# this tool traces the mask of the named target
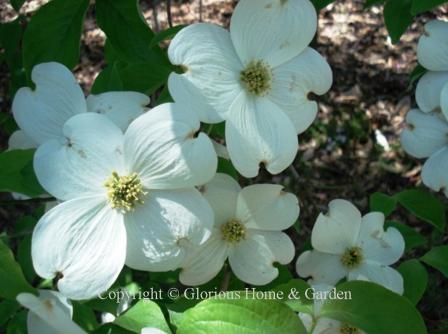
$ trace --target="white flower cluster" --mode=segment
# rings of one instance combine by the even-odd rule
[[[422,169],[422,180],[426,186],[436,191],[443,191],[448,198],[448,175],[446,171],[448,167],[448,22],[434,20],[425,24],[425,32],[419,39],[417,54],[419,63],[428,70],[419,80],[416,91],[416,99],[419,109],[410,110],[406,118],[409,127],[402,132],[401,137],[403,148],[409,154],[417,158],[428,158]]]
[[[288,264],[294,259],[295,247],[289,236],[282,231],[295,224],[300,212],[297,197],[282,190],[282,186],[270,184],[255,184],[242,189],[234,179],[224,174],[217,174],[217,155],[212,141],[201,130],[201,121],[208,123],[226,122],[226,143],[230,158],[238,171],[245,177],[257,176],[261,164],[272,174],[280,173],[292,163],[298,148],[297,135],[307,129],[316,117],[317,103],[308,99],[308,93],[323,94],[331,87],[332,73],[324,58],[308,46],[316,31],[316,12],[309,0],[240,0],[232,18],[230,32],[210,24],[194,24],[177,33],[169,48],[169,58],[185,72],[171,73],[168,85],[175,102],[161,105],[149,110],[149,97],[135,92],[111,92],[85,97],[71,72],[59,63],[47,63],[36,66],[31,73],[35,89],[21,88],[13,101],[13,114],[21,130],[12,135],[10,146],[16,148],[37,148],[34,159],[34,169],[41,186],[60,202],[39,220],[32,237],[32,259],[35,270],[43,278],[56,280],[59,293],[43,290],[38,297],[28,294],[19,295],[18,302],[31,309],[28,321],[30,327],[49,326],[58,333],[71,316],[71,305],[67,299],[80,300],[93,298],[111,287],[124,266],[143,271],[168,271],[180,268],[180,281],[187,285],[198,285],[209,281],[219,273],[226,261],[239,279],[253,285],[265,285],[279,276],[275,263]],[[312,234],[313,250],[305,252],[297,260],[297,270],[300,276],[312,278],[313,284],[336,284],[340,279],[373,281],[399,293],[403,291],[402,277],[389,266],[400,258],[404,250],[404,240],[394,228],[383,230],[384,216],[377,212],[362,217],[358,210],[346,200],[331,201],[328,215],[319,215]],[[79,327],[70,321],[63,333],[83,333]],[[43,320],[43,324],[35,325],[35,315]],[[34,333],[53,333],[49,328]]]

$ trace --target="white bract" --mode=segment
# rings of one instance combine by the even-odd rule
[[[34,159],[34,168],[39,182],[53,196],[66,201],[46,213],[39,221],[33,233],[32,244],[32,259],[37,273],[44,278],[57,278],[59,291],[72,299],[85,299],[93,297],[109,288],[117,277],[125,263],[130,267],[139,270],[164,271],[176,269],[183,260],[186,245],[201,245],[209,236],[213,221],[213,213],[208,203],[194,187],[210,180],[216,172],[217,157],[210,139],[202,133],[197,134],[200,124],[196,116],[174,104],[163,104],[139,117],[130,125],[125,133],[105,116],[94,113],[83,113],[70,118],[63,127],[63,136],[47,141],[37,149]]]
[[[233,13],[229,32],[216,25],[200,23],[182,29],[171,42],[168,52],[171,62],[178,65],[184,70],[183,74],[172,73],[169,78],[169,89],[175,101],[187,105],[198,112],[201,121],[212,123],[226,121],[225,137],[231,160],[239,172],[246,177],[255,177],[262,163],[271,174],[280,173],[292,163],[298,150],[297,134],[306,130],[315,119],[318,108],[317,103],[308,99],[309,93],[323,94],[328,91],[332,83],[332,72],[324,58],[313,49],[307,47],[316,32],[317,21],[315,7],[307,0],[241,0]]]
[[[200,285],[210,280],[217,275],[228,257],[231,269],[240,280],[255,285],[264,285],[275,279],[278,275],[278,269],[273,266],[275,262],[286,264],[293,260],[295,249],[289,236],[281,231],[293,225],[299,215],[298,201],[295,195],[282,191],[282,186],[278,185],[264,184],[252,185],[242,189],[234,179],[225,174],[217,174],[211,182],[201,187],[201,192],[213,208],[215,216],[215,224],[210,239],[203,245],[199,247],[192,247],[182,266],[180,281],[187,285]]]
[[[403,280],[400,274],[394,269],[389,266],[398,261],[404,252],[404,239],[397,229],[390,227],[384,232],[384,214],[377,212],[369,213],[362,217],[357,208],[349,202],[344,200],[333,200],[329,205],[329,214],[320,214],[312,230],[311,242],[314,249],[301,254],[296,263],[296,270],[301,277],[311,277],[314,284],[323,283],[334,285],[344,277],[348,280],[365,280],[374,282],[400,294],[403,294]]]
[[[313,305],[312,314],[306,313],[299,313],[299,317],[307,330],[309,334],[364,334],[364,332],[353,326],[333,319],[322,317],[320,313],[324,303],[325,303],[325,299],[315,299]],[[329,291],[334,288],[330,285],[322,284],[318,284],[311,287],[314,291],[324,293]]]
[[[402,131],[401,138],[402,146],[407,153],[417,158],[428,158],[422,169],[422,179],[424,184],[435,191],[443,191],[448,198],[448,175],[446,171],[448,167],[448,22],[434,20],[427,23],[425,27],[425,34],[419,39],[418,50],[418,61],[429,70],[418,82],[416,94],[417,103],[420,109],[411,110],[406,117],[407,128]]]
[[[167,334],[166,332],[161,330],[157,328],[146,327],[148,328],[143,328],[141,332],[141,334]]]
[[[73,308],[69,300],[60,293],[55,291],[45,290],[39,290],[39,297],[29,293],[22,293],[17,296],[17,301],[23,306],[29,310],[27,321],[27,329],[29,334],[58,334],[62,333],[69,334],[87,334],[77,324],[72,321]]]
[[[86,112],[92,112],[104,114],[124,131],[134,119],[145,112],[150,101],[146,95],[136,92],[109,92],[97,95],[91,95],[85,98],[81,89],[71,71],[61,64],[54,62],[38,64],[33,68],[31,76],[32,80],[36,86],[34,90],[27,87],[20,88],[15,95],[12,107],[14,117],[21,130],[16,131],[9,139],[9,146],[19,149],[35,148],[49,140],[63,137],[62,128],[65,122],[72,116]]]

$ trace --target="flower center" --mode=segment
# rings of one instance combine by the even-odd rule
[[[348,324],[342,324],[340,328],[340,333],[343,334],[359,334],[360,332],[357,328],[352,326]]]
[[[112,208],[120,209],[123,213],[128,212],[134,209],[137,203],[143,204],[142,197],[147,193],[143,191],[142,184],[136,172],[130,175],[123,176],[117,175],[119,173],[113,172],[110,178],[106,181],[104,185],[108,190],[108,197]]]
[[[237,243],[246,238],[246,230],[243,224],[239,221],[235,219],[232,219],[226,223],[221,226],[222,239],[230,243]]]
[[[260,60],[252,60],[247,66],[240,74],[240,79],[246,88],[248,92],[258,96],[262,96],[266,94],[271,88],[272,75],[272,70],[268,64]]]
[[[356,268],[358,266],[362,263],[363,259],[363,253],[361,248],[354,246],[356,247],[351,247],[346,249],[346,250],[341,257],[341,263],[346,267],[350,269]]]

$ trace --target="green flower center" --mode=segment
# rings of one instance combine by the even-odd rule
[[[239,221],[235,219],[232,219],[226,223],[221,226],[221,231],[223,240],[233,244],[233,243],[237,243],[246,238],[246,230],[243,224]]]
[[[340,333],[343,334],[359,334],[360,332],[357,328],[352,326],[348,324],[342,324],[340,328]]]
[[[240,79],[244,86],[246,87],[247,91],[257,96],[262,96],[266,94],[271,88],[272,76],[272,71],[269,65],[264,62],[260,60],[252,60],[247,66],[240,74]]]
[[[362,263],[363,259],[363,253],[361,248],[354,246],[356,247],[351,247],[346,249],[346,251],[342,254],[341,259],[341,263],[346,267],[350,269],[356,268],[357,267]]]
[[[128,212],[134,209],[137,203],[143,204],[142,197],[147,194],[143,189],[142,184],[136,172],[130,175],[123,176],[117,175],[119,173],[113,172],[111,177],[106,181],[104,185],[108,190],[108,197],[112,208],[121,210],[123,213]]]

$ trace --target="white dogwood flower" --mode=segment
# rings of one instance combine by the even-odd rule
[[[47,290],[39,290],[39,297],[29,293],[22,293],[17,296],[17,301],[23,306],[29,310],[27,318],[27,329],[29,334],[58,334],[62,333],[71,334],[85,334],[87,333],[72,321],[73,309],[71,302],[60,293],[55,291]]]
[[[315,299],[313,303],[312,314],[308,313],[299,313],[299,317],[307,330],[309,334],[364,334],[364,332],[353,326],[349,324],[345,323],[332,319],[321,316],[321,311],[322,307],[325,302],[325,299]],[[323,284],[312,285],[312,290],[322,292],[328,292],[335,287],[329,285]]]
[[[417,54],[419,63],[429,71],[422,76],[417,85],[416,94],[416,100],[419,107],[423,112],[429,112],[441,107],[441,103],[442,99],[448,99],[448,22],[437,20],[429,21],[425,26],[425,32],[420,38],[418,43]],[[445,115],[448,116],[448,104],[445,104],[444,111]]]
[[[197,133],[201,124],[195,115],[176,104],[163,104],[137,118],[128,128],[125,134],[105,116],[94,113],[83,113],[70,118],[63,127],[63,138],[49,140],[38,148],[34,158],[34,167],[38,180],[47,191],[55,197],[66,201],[46,213],[39,221],[33,233],[32,244],[32,256],[35,269],[42,278],[57,278],[59,291],[72,299],[87,299],[107,290],[115,280],[125,263],[131,268],[139,270],[164,271],[176,269],[184,258],[186,244],[201,245],[209,236],[213,221],[213,213],[208,203],[194,187],[207,182],[214,176],[217,166],[217,157],[210,139],[203,133]]]
[[[389,266],[398,261],[404,252],[404,240],[399,231],[391,227],[384,231],[384,215],[376,211],[363,216],[354,205],[347,201],[338,199],[330,202],[328,214],[320,214],[312,230],[311,242],[314,249],[303,253],[299,257],[296,264],[296,269],[300,277],[311,277],[314,283],[323,283],[334,285],[344,277],[348,280],[365,280],[374,282],[400,294],[403,294],[403,280],[400,274],[394,269]]]
[[[419,159],[428,158],[423,166],[422,173],[423,184],[436,191],[442,190],[448,198],[448,175],[446,172],[448,168],[448,123],[446,117],[439,112],[433,112],[425,113],[417,109],[413,109],[406,115],[407,128],[402,131],[401,136],[401,142],[404,149],[407,153]]]
[[[203,245],[199,247],[191,247],[190,252],[182,266],[180,281],[187,285],[200,285],[210,280],[217,275],[228,257],[231,269],[240,280],[255,285],[264,285],[275,279],[278,275],[278,269],[274,267],[275,261],[285,265],[293,260],[295,249],[290,237],[281,231],[291,226],[299,216],[299,208],[296,196],[282,191],[282,185],[258,184],[241,189],[237,182],[226,174],[217,174],[211,182],[201,187],[201,191],[212,207],[215,215],[215,224],[210,239]]]
[[[167,334],[166,332],[159,329],[158,328],[146,327],[141,330],[141,334]]]
[[[324,58],[313,49],[307,47],[316,32],[316,11],[309,0],[240,0],[231,18],[230,33],[217,25],[203,23],[195,24],[181,30],[171,42],[168,52],[171,62],[178,65],[184,70],[183,74],[172,73],[169,78],[169,90],[175,101],[187,105],[198,112],[200,119],[204,122],[215,123],[226,120],[225,137],[231,160],[238,171],[245,177],[255,177],[262,163],[271,174],[280,173],[292,163],[298,150],[297,134],[302,133],[311,125],[317,114],[317,103],[308,99],[309,93],[323,94],[328,91],[332,83],[332,72]]]
[[[136,92],[109,92],[97,95],[91,95],[85,98],[80,87],[71,71],[62,64],[54,62],[38,64],[33,68],[31,76],[32,80],[36,86],[34,90],[27,87],[20,88],[13,99],[12,111],[15,119],[21,130],[16,131],[10,139],[9,145],[22,149],[34,148],[48,140],[62,138],[62,127],[69,118],[79,113],[92,112],[104,114],[124,131],[133,120],[147,110],[146,106],[150,103],[149,99],[146,95]]]

